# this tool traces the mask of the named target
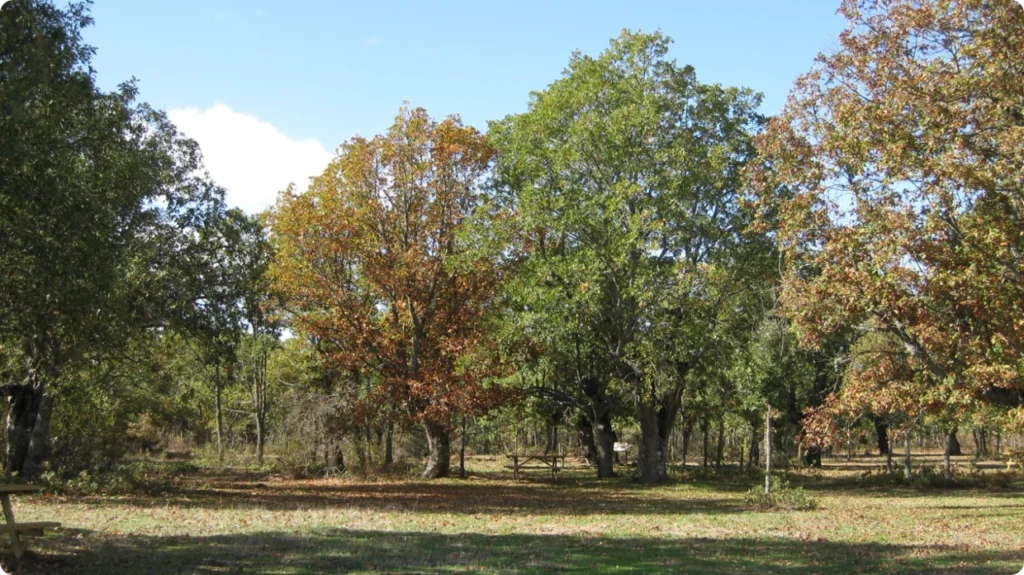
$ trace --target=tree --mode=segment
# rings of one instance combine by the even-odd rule
[[[713,345],[716,308],[732,291],[714,283],[730,277],[744,224],[738,199],[741,168],[752,154],[751,134],[759,128],[758,96],[748,90],[699,83],[693,70],[666,59],[670,40],[661,35],[624,32],[598,58],[575,53],[561,79],[532,96],[528,111],[492,124],[489,135],[498,152],[497,183],[499,198],[515,216],[514,249],[525,257],[518,291],[521,306],[544,318],[539,329],[559,330],[559,354],[573,358],[573,384],[590,400],[585,412],[595,432],[599,477],[611,474],[612,432],[605,422],[616,394],[626,394],[641,428],[637,475],[646,482],[665,477],[665,442],[678,410],[680,393],[688,374]]]
[[[799,349],[786,322],[780,318],[771,314],[766,315],[757,323],[746,345],[737,348],[730,375],[736,384],[739,401],[746,412],[765,422],[765,493],[770,493],[774,438],[772,421],[780,415],[796,411],[796,397],[811,388],[814,377],[813,367],[806,354]]]
[[[230,209],[202,234],[202,243],[207,249],[198,268],[205,272],[198,277],[204,296],[195,308],[191,323],[187,324],[208,363],[214,365],[214,377],[218,456],[223,458],[223,412],[221,367],[226,368],[229,383],[236,379],[241,382],[250,399],[256,432],[257,461],[262,464],[266,434],[266,421],[268,410],[268,362],[271,351],[277,347],[280,326],[275,314],[276,302],[267,273],[273,258],[261,215],[250,216],[237,209]]]
[[[280,346],[277,338],[265,333],[256,333],[244,336],[239,349],[239,377],[249,397],[255,428],[257,463],[263,465],[267,428],[267,418],[270,406],[269,401],[270,382],[268,378],[271,356]]]
[[[7,469],[29,477],[37,473],[47,455],[55,388],[70,365],[103,356],[143,330],[164,323],[185,304],[171,279],[188,274],[177,255],[194,247],[195,230],[222,207],[222,191],[205,179],[197,146],[179,135],[163,114],[135,102],[137,91],[131,82],[108,94],[97,90],[89,63],[93,50],[81,42],[81,30],[91,22],[83,3],[60,10],[45,1],[29,0],[12,3],[0,12],[0,244],[0,354],[22,363],[13,383],[4,387],[12,405],[7,424]]]
[[[249,331],[243,345],[242,380],[251,400],[252,410],[256,432],[257,462],[262,465],[267,433],[267,419],[270,406],[268,372],[269,355],[279,347],[280,320],[277,316],[277,299],[271,288],[268,272],[273,259],[273,255],[262,216],[240,217],[240,244],[238,268],[241,273],[239,292],[241,296],[240,306]]]
[[[388,133],[371,139],[356,137],[343,145],[338,156],[305,194],[284,193],[271,217],[277,258],[271,270],[277,287],[284,295],[296,330],[321,342],[328,362],[361,378],[379,377],[381,389],[414,420],[424,425],[431,450],[424,477],[448,476],[450,460],[450,431],[456,414],[474,415],[486,409],[491,400],[478,369],[463,369],[461,362],[480,342],[484,318],[493,297],[497,271],[489,262],[462,256],[471,252],[459,237],[465,221],[481,202],[480,182],[491,163],[492,152],[484,137],[454,116],[435,123],[423,109],[402,109]]]
[[[762,159],[752,173],[766,223],[773,227],[787,259],[788,273],[783,289],[783,306],[807,345],[814,346],[831,332],[851,328],[883,335],[887,352],[902,349],[896,362],[892,353],[877,354],[880,364],[860,371],[861,385],[846,388],[891,395],[908,384],[928,411],[954,422],[984,403],[1012,407],[1019,423],[1024,422],[1024,373],[1021,312],[1024,293],[1024,146],[1024,85],[1020,81],[1020,55],[1024,45],[1024,14],[1012,1],[844,0],[839,12],[850,22],[834,53],[819,56],[813,69],[797,80],[788,105],[758,141]],[[833,404],[861,403],[845,391]],[[891,381],[888,375],[896,366],[907,373]]]
[[[184,303],[172,319],[171,325],[188,337],[194,351],[208,370],[214,392],[215,430],[219,461],[223,461],[224,411],[223,395],[226,387],[237,381],[239,362],[239,350],[244,335],[250,329],[256,338],[276,336],[276,324],[271,321],[265,308],[271,303],[268,282],[265,276],[270,260],[269,245],[259,216],[251,217],[237,209],[216,212],[194,231],[196,247],[179,255],[187,274],[177,280],[183,285]],[[247,359],[261,362],[250,354]]]

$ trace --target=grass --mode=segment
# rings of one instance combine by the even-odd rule
[[[605,482],[593,481],[581,471],[551,482],[538,475],[521,482],[490,476],[436,481],[339,479],[294,481],[246,470],[198,470],[160,496],[37,496],[16,498],[14,507],[20,521],[60,520],[65,527],[43,538],[28,540],[35,553],[16,570],[19,575],[92,573],[138,575],[242,573],[253,574],[372,573],[672,573],[843,574],[847,573],[956,574],[1012,574],[1024,563],[1024,493],[1019,482],[1002,489],[915,490],[904,488],[860,488],[855,471],[828,471],[790,478],[818,497],[821,507],[813,511],[758,512],[743,504],[744,492],[756,481],[732,474],[718,478],[687,472],[689,479],[654,487],[639,486],[624,478]],[[0,563],[11,566],[11,556],[4,550]],[[495,462],[474,461],[475,469]]]

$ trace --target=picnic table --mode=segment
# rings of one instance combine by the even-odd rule
[[[1011,471],[1015,465],[1024,469],[1024,451],[1011,451],[1007,457],[1007,471]]]
[[[13,511],[10,498],[11,494],[33,493],[42,490],[40,486],[17,484],[0,484],[0,502],[5,516],[6,524],[0,526],[0,533],[9,533],[10,537],[12,550],[16,559],[20,559],[25,549],[18,535],[23,534],[27,536],[43,536],[44,530],[60,527],[62,523],[56,522],[39,522],[17,523]]]
[[[564,467],[565,459],[564,455],[552,454],[521,454],[514,453],[505,455],[511,460],[512,464],[505,467],[512,470],[514,479],[518,479],[522,469],[540,469],[549,470],[553,477],[556,477],[558,472]]]

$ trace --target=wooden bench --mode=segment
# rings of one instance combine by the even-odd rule
[[[44,536],[44,529],[53,529],[61,526],[60,522],[31,522],[27,523],[22,523],[7,525],[0,525],[0,533],[19,533],[28,536]]]
[[[1024,451],[1011,451],[1007,457],[1007,465],[1006,470],[1011,471],[1014,466],[1024,469]]]
[[[513,471],[513,478],[518,479],[521,471],[527,469],[538,469],[550,471],[553,478],[557,477],[557,473],[564,467],[564,456],[552,454],[506,454],[513,464],[504,467]],[[534,465],[527,464],[534,461]]]
[[[38,522],[16,523],[10,499],[12,493],[32,493],[40,491],[41,487],[32,485],[0,484],[0,499],[7,524],[0,525],[0,533],[6,533],[10,535],[11,547],[16,559],[20,559],[26,549],[20,539],[20,535],[31,536],[43,536],[46,529],[53,529],[61,526],[60,522]]]

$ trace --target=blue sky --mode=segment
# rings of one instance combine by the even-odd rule
[[[265,207],[290,180],[300,184],[323,168],[335,148],[354,134],[372,135],[388,128],[403,101],[426,108],[435,118],[454,113],[484,131],[487,121],[525,110],[530,91],[542,89],[559,76],[574,49],[597,55],[623,29],[661,31],[675,40],[669,55],[682,64],[693,64],[701,81],[746,86],[765,93],[764,113],[779,111],[796,76],[807,70],[818,52],[832,49],[845,22],[835,14],[839,0],[697,2],[692,0],[652,1],[386,2],[301,1],[278,3],[248,0],[200,0],[150,1],[96,0],[92,12],[96,22],[84,35],[99,51],[93,62],[101,86],[109,89],[132,76],[138,78],[143,99],[168,112],[183,131],[200,141],[212,176],[229,190],[229,201],[252,211]]]

